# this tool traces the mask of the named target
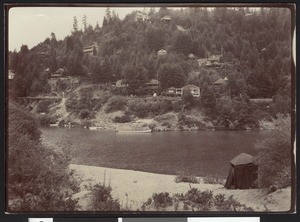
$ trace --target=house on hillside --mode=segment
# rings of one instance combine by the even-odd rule
[[[222,78],[220,78],[215,81],[211,84],[212,88],[215,92],[221,93],[225,93],[226,92],[228,88],[227,89],[228,82],[228,78],[226,77]]]
[[[175,87],[171,87],[165,90],[165,95],[168,96],[176,96],[176,88]]]
[[[229,84],[228,83],[228,78],[226,77],[222,78],[220,78],[214,82],[211,84],[215,86],[221,86]]]
[[[221,62],[220,64],[221,55],[213,55],[206,58],[201,58],[197,60],[199,67],[210,67],[217,68],[221,66],[222,64]]]
[[[172,20],[171,19],[170,15],[167,15],[161,18],[161,19],[164,23],[168,23]]]
[[[15,76],[15,72],[12,70],[8,70],[8,78],[9,80],[13,80]]]
[[[188,58],[192,60],[196,59],[196,56],[195,55],[191,53],[191,54],[188,55]]]
[[[182,94],[185,92],[190,92],[193,96],[194,97],[200,97],[200,88],[198,86],[192,85],[187,85],[183,87],[182,88]]]
[[[61,78],[65,72],[66,71],[62,68],[59,68],[56,72],[52,73],[50,77],[52,79]]]
[[[176,88],[175,91],[176,96],[180,96],[181,98],[182,94],[182,88]]]
[[[152,93],[153,92],[157,92],[157,91],[159,87],[160,82],[159,81],[155,79],[151,79],[150,81],[146,83],[146,87],[147,91]]]
[[[178,31],[185,33],[189,32],[188,31],[188,30],[181,26],[177,25],[176,26]]]
[[[129,85],[125,80],[121,79],[122,80],[118,80],[115,85],[117,88],[125,88],[129,86]]]
[[[96,55],[99,49],[99,47],[95,42],[93,45],[87,46],[83,48],[83,52],[86,54],[92,55]]]
[[[207,60],[207,58],[200,58],[197,60],[199,67],[201,67],[206,66]]]
[[[139,21],[141,22],[150,21],[150,18],[147,14],[140,11],[137,11],[134,18],[134,21]]]
[[[185,87],[179,88],[171,87],[165,90],[165,95],[168,96],[175,96],[182,97],[183,93],[186,92],[190,92],[193,96],[194,97],[200,97],[200,88],[198,86],[192,85],[186,85]]]
[[[216,63],[220,63],[221,55],[213,55],[208,57],[208,62],[209,60],[212,64]]]
[[[167,51],[163,49],[162,49],[157,52],[158,56],[162,56],[167,54]]]

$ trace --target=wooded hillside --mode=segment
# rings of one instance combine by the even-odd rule
[[[51,73],[61,68],[65,68],[67,76],[78,76],[87,79],[93,83],[101,83],[114,82],[120,79],[126,80],[129,85],[127,90],[131,94],[139,95],[144,93],[142,85],[153,78],[161,81],[162,90],[170,86],[181,87],[187,84],[198,85],[203,93],[212,83],[220,78],[228,78],[228,93],[231,97],[243,95],[253,98],[290,97],[291,65],[291,14],[288,8],[261,8],[254,11],[247,8],[216,8],[212,10],[201,8],[172,9],[162,7],[158,10],[149,7],[145,12],[134,11],[121,20],[113,10],[108,8],[101,27],[97,24],[95,28],[88,24],[88,15],[83,18],[84,30],[78,30],[78,22],[82,19],[74,17],[73,32],[62,40],[57,40],[54,33],[43,42],[29,50],[27,46],[23,45],[19,52],[9,52],[9,68],[17,73],[13,86],[16,96],[34,95],[45,92],[49,92],[50,88],[47,83],[46,69],[49,68]],[[217,69],[210,67],[200,67],[197,61],[200,58],[207,58],[213,55],[221,55],[220,61],[222,65]],[[93,53],[89,54],[82,51],[89,46],[93,46]],[[166,50],[166,55],[159,56],[158,51],[162,49]]]

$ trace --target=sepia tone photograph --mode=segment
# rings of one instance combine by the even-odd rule
[[[8,213],[28,212],[93,212],[97,213],[190,212],[287,212],[294,212],[295,195],[294,128],[295,97],[293,45],[294,15],[290,4],[285,7],[234,5],[227,4],[210,6],[200,5],[174,6],[166,5],[138,7],[134,5],[112,6],[31,6],[23,7],[15,5],[8,7],[6,81],[6,209]]]

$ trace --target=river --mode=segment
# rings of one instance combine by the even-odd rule
[[[125,134],[107,131],[91,131],[86,129],[78,128],[66,129],[68,128],[41,128],[42,134],[42,143],[55,149],[64,149],[68,152],[72,159],[72,163],[77,164],[124,169],[138,170],[140,171],[167,174],[179,174],[183,173],[189,175],[215,177],[222,178],[226,178],[230,166],[229,161],[235,156],[243,152],[253,155],[258,154],[254,148],[255,143],[269,137],[271,131],[197,131],[191,132],[183,131],[159,132],[140,134]]]

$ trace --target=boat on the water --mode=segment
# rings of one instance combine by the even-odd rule
[[[151,129],[147,129],[149,130],[117,130],[117,132],[122,133],[151,133],[152,132]]]
[[[95,126],[91,126],[90,125],[89,130],[97,130],[101,129],[101,127]]]
[[[147,127],[131,126],[123,126],[121,127],[116,127],[116,131],[119,133],[150,133],[153,131]]]
[[[54,123],[49,125],[51,126],[49,127],[58,127],[59,125],[59,123]]]

